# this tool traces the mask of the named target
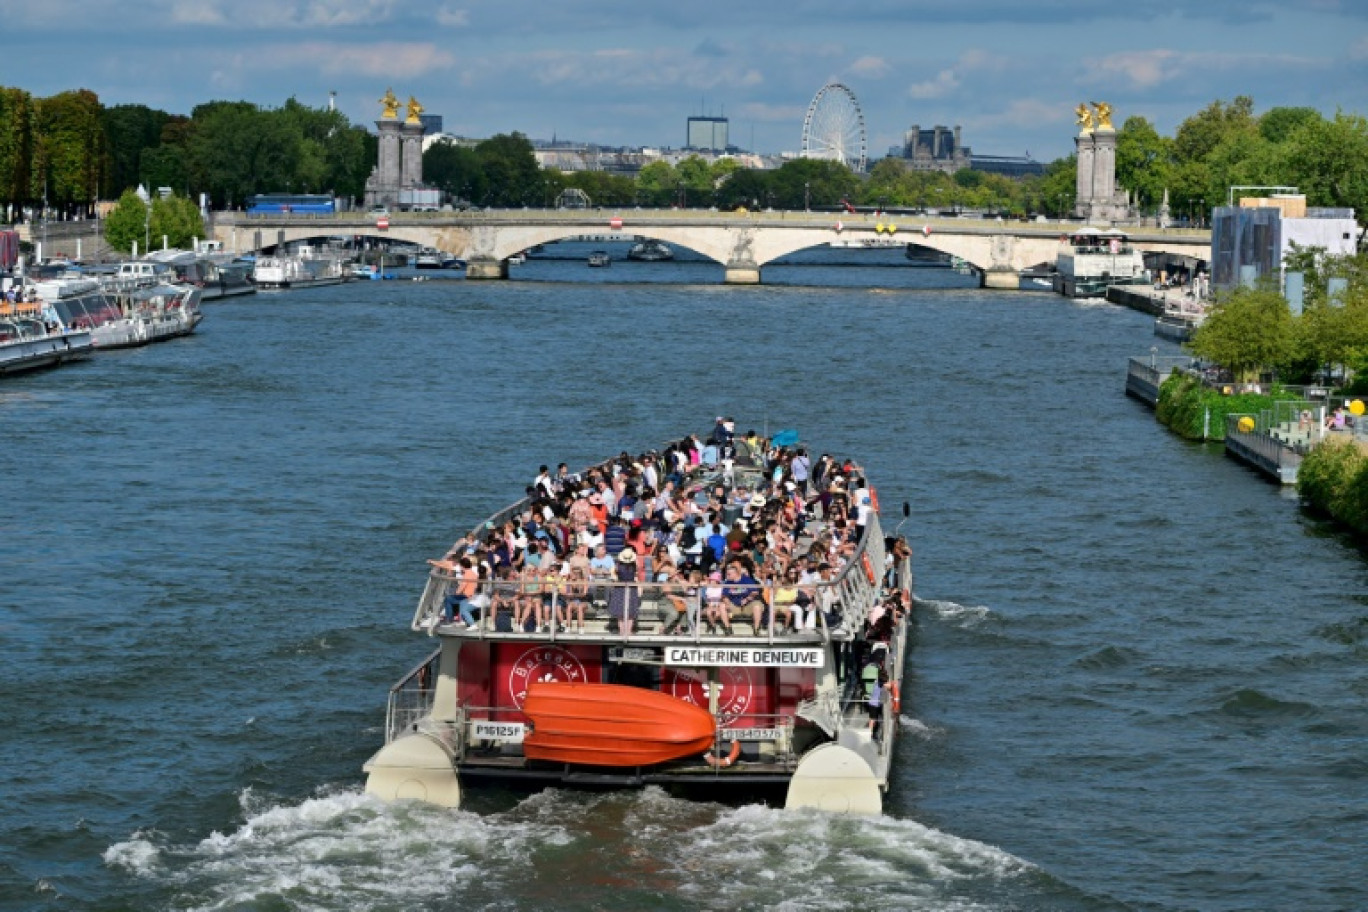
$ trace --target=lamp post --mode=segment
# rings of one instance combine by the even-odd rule
[[[1205,216],[1206,212],[1205,207],[1205,202],[1204,198],[1199,198],[1198,225],[1199,228],[1204,227],[1205,223]]]
[[[804,182],[804,207],[805,211],[810,211],[810,182]]]

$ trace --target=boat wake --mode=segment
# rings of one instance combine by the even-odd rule
[[[954,623],[963,628],[973,628],[991,618],[992,614],[988,606],[967,606],[946,600],[916,598],[913,603],[916,609],[924,612],[930,611],[943,621]]]
[[[141,832],[105,851],[105,863],[176,897],[177,908],[207,910],[259,907],[366,910],[402,908],[534,908],[677,907],[682,897],[690,907],[713,909],[793,907],[813,908],[998,909],[1010,906],[1001,894],[1029,893],[1034,867],[996,848],[940,832],[907,819],[846,817],[814,811],[786,811],[755,805],[734,808],[675,799],[658,788],[596,795],[548,789],[525,799],[509,809],[485,815],[409,803],[386,804],[356,791],[339,791],[293,804],[272,804],[247,791],[241,798],[245,820],[233,833],[215,833],[194,844],[176,845],[158,832]]]

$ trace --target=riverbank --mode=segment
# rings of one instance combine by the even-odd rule
[[[1312,449],[1302,462],[1298,480],[1298,491],[1309,507],[1327,515],[1360,535],[1368,535],[1368,441],[1336,434]]]

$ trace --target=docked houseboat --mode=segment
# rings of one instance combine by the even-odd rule
[[[679,464],[671,474],[682,510],[637,505],[615,518],[604,504],[603,485],[632,494],[644,463],[666,465],[687,440],[657,455],[618,459],[555,482],[537,480],[530,495],[483,520],[434,567],[409,625],[437,647],[390,688],[383,747],[366,762],[367,791],[388,800],[411,799],[459,807],[463,791],[489,783],[600,788],[659,786],[682,793],[864,814],[880,814],[893,756],[912,593],[910,552],[902,538],[885,537],[877,510],[877,495],[847,463],[825,474],[826,499],[803,500],[793,483],[775,482],[769,462],[739,446],[736,460]],[[489,570],[517,551],[516,536],[524,534],[550,571]],[[548,556],[574,531],[607,539],[584,578],[585,551],[566,547],[570,560]],[[789,562],[763,553],[764,529],[777,536],[790,529]],[[743,543],[716,549],[721,528],[699,528],[711,514]],[[843,519],[847,505],[864,520],[863,531]],[[606,552],[620,533],[628,543],[614,556]],[[596,532],[599,514],[610,529]]]
[[[200,291],[196,286],[163,284],[144,286],[128,284],[121,290],[112,290],[106,285],[88,278],[70,277],[35,283],[32,287],[43,303],[45,319],[54,324],[71,330],[88,331],[95,348],[102,349],[135,347],[193,333],[204,317],[199,309]]]
[[[89,358],[94,348],[89,330],[63,327],[51,319],[44,319],[44,303],[37,301],[7,302],[0,296],[0,375],[15,374],[64,364]]]
[[[310,247],[302,247],[295,255],[264,256],[257,259],[253,271],[253,280],[259,289],[277,289],[300,288],[341,284],[348,278],[340,258],[326,255]]]
[[[1056,270],[1052,278],[1053,288],[1057,293],[1074,298],[1104,298],[1110,285],[1149,285],[1151,280],[1140,250],[1132,245],[1127,235],[1117,230],[1083,226],[1062,239],[1063,246],[1056,258]]]

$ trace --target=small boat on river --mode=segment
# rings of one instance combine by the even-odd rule
[[[587,258],[587,265],[590,267],[609,267],[612,263],[611,256],[605,251],[597,250],[590,253]]]
[[[631,260],[649,262],[668,261],[674,258],[673,250],[665,243],[652,239],[647,239],[632,246],[628,251],[627,258]]]
[[[636,788],[654,784],[677,792],[864,814],[881,813],[897,735],[912,589],[910,548],[880,527],[877,493],[854,464],[822,461],[811,469],[812,488],[793,482],[795,460],[809,460],[793,431],[757,448],[724,435],[704,446],[691,437],[636,457],[623,456],[556,479],[540,475],[528,495],[481,521],[433,566],[410,623],[411,631],[432,638],[435,648],[390,689],[383,746],[366,763],[367,791],[386,800],[415,799],[455,808],[466,790],[490,782],[563,787]],[[585,544],[601,536],[605,552],[590,560]]]

